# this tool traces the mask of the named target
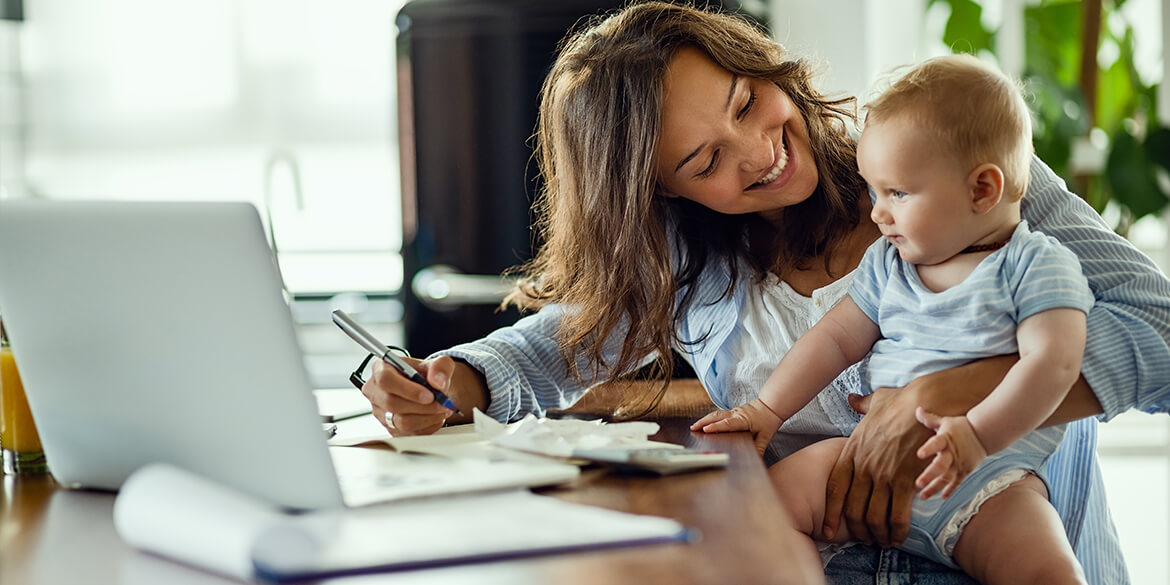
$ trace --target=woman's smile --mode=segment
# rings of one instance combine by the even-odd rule
[[[780,178],[789,167],[789,151],[786,141],[787,135],[785,134],[780,143],[776,149],[777,157],[773,165],[763,177],[749,187],[751,189],[762,187],[773,187],[778,186]],[[792,165],[793,170],[797,165]],[[788,177],[792,174],[788,172]]]

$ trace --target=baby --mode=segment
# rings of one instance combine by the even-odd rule
[[[1085,340],[1086,314],[1094,301],[1076,257],[1052,238],[1030,230],[1019,214],[1032,156],[1030,116],[1016,84],[974,57],[956,55],[929,60],[913,68],[867,107],[866,124],[857,148],[859,170],[875,196],[871,216],[884,235],[869,248],[855,275],[848,295],[793,345],[766,382],[757,399],[730,411],[715,411],[691,427],[706,432],[751,431],[761,453],[779,427],[850,365],[866,357],[870,388],[903,386],[916,377],[985,357],[1018,353],[1020,358],[992,393],[963,416],[941,416],[918,409],[917,419],[936,433],[919,448],[919,457],[933,459],[916,481],[921,491],[912,508],[910,536],[900,548],[960,569],[983,583],[1037,582],[1031,576],[1061,583],[1083,583],[1085,578],[1037,471],[1060,443],[1064,427],[1037,429],[1055,409],[1078,378]],[[777,463],[769,473],[802,532],[824,541],[825,485],[845,439],[838,438],[819,442]],[[851,540],[844,527],[832,541]]]

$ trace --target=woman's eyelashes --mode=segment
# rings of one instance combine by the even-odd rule
[[[756,91],[752,90],[749,94],[748,100],[742,108],[737,112],[737,119],[742,119],[750,112],[756,101],[757,97]],[[713,154],[711,161],[708,166],[697,174],[698,177],[704,178],[710,175],[714,172],[719,157],[720,151],[716,150]]]
[[[717,162],[719,158],[720,150],[715,150],[712,156],[711,161],[707,167],[698,173],[698,177],[704,178],[710,175],[714,172]]]
[[[738,113],[737,118],[741,119],[747,115],[750,111],[756,100],[757,96],[754,90],[749,92],[749,98],[744,106],[740,109]]]

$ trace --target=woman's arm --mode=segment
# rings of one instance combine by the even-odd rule
[[[1082,371],[1103,409],[1106,420],[1133,408],[1155,413],[1170,410],[1170,282],[1153,261],[1134,247],[1129,241],[1115,234],[1085,202],[1068,191],[1062,180],[1038,159],[1033,159],[1028,193],[1022,201],[1022,213],[1033,229],[1051,235],[1075,253],[1096,300],[1087,317],[1087,339]]]
[[[903,388],[878,388],[862,401],[859,396],[853,406],[865,415],[848,438],[827,483],[824,534],[830,539],[836,534],[842,514],[852,536],[861,542],[889,547],[902,543],[909,534],[910,505],[916,492],[914,481],[928,463],[916,457],[917,450],[933,433],[918,422],[913,414],[918,406],[942,416],[961,416],[990,393],[1003,377],[1015,360],[1004,357],[993,357],[917,378]]]
[[[957,416],[966,412],[990,393],[1019,359],[1015,354],[988,358],[921,377],[904,388],[914,395],[913,403],[929,410],[938,409],[938,413],[948,416]],[[1040,426],[1045,427],[1062,424],[1100,414],[1104,411],[1084,376],[1079,376],[1066,396],[1056,409]],[[872,410],[873,395],[858,398],[854,405],[860,413],[865,414]],[[873,394],[900,392],[904,389],[880,389]]]
[[[393,413],[392,422],[385,424],[392,434],[426,434],[434,432],[446,422],[466,422],[476,406],[496,420],[509,421],[527,413],[542,415],[547,409],[568,407],[577,401],[590,387],[610,376],[605,368],[593,368],[582,360],[577,365],[583,379],[571,377],[559,350],[556,334],[567,309],[560,305],[548,305],[537,313],[524,317],[511,326],[500,328],[482,339],[439,352],[424,361],[412,361],[429,382],[448,394],[463,414],[456,415],[434,403],[430,393],[388,368],[378,368],[363,389],[380,421],[386,412]],[[613,332],[607,345],[608,355],[616,356],[625,330]],[[647,363],[655,356],[649,356],[643,363]]]
[[[483,339],[439,352],[435,355],[446,355],[466,363],[481,373],[490,394],[485,414],[498,421],[510,421],[529,413],[542,417],[548,409],[569,407],[594,385],[610,378],[612,372],[602,364],[595,367],[580,357],[576,365],[581,378],[577,379],[571,375],[559,349],[557,332],[568,308],[562,305],[548,305],[535,314],[524,317],[514,325],[496,330]],[[611,332],[606,344],[605,363],[614,363],[624,340],[625,328]],[[646,356],[639,366],[649,363],[655,356]]]

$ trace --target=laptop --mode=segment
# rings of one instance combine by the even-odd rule
[[[9,200],[0,202],[0,308],[52,473],[61,485],[116,491],[131,473],[150,462],[169,462],[284,508],[309,510],[353,506],[418,496],[565,483],[579,475],[575,467],[550,461],[548,465],[419,457],[382,450],[328,447],[275,262],[256,208],[241,202],[104,202]]]

